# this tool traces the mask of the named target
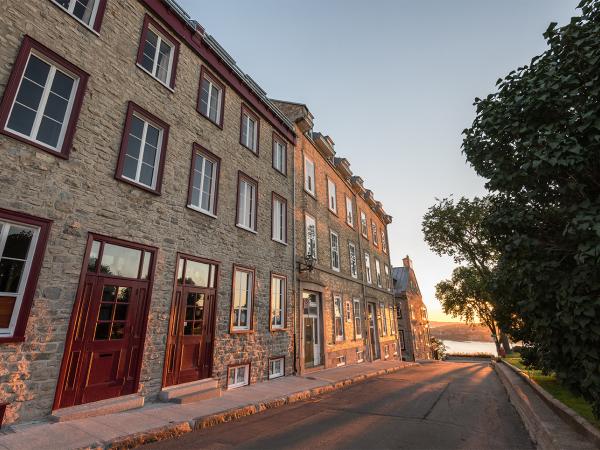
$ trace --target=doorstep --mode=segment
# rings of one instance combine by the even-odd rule
[[[63,408],[53,411],[49,419],[54,422],[64,422],[110,414],[126,411],[143,407],[144,403],[144,397],[138,394],[132,394],[114,398]]]
[[[166,402],[171,402],[181,404],[185,404],[217,397],[221,397],[221,390],[218,386],[218,380],[213,378],[204,379],[163,388],[159,394],[159,400]]]

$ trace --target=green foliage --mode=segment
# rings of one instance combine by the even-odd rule
[[[430,345],[433,356],[434,359],[439,360],[444,360],[447,355],[447,349],[445,345],[441,339],[434,337],[430,337]]]
[[[545,33],[549,48],[528,65],[511,72],[497,83],[497,92],[476,100],[476,117],[471,127],[464,131],[463,151],[477,173],[488,180],[486,186],[491,191],[489,216],[485,223],[493,246],[501,250],[496,269],[495,300],[503,299],[500,309],[518,325],[510,329],[511,334],[536,344],[541,368],[555,373],[558,381],[593,404],[595,414],[600,417],[600,0],[583,0],[579,6],[582,14],[560,29],[552,23]]]

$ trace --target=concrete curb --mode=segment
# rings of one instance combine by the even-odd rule
[[[600,448],[600,431],[572,409],[556,399],[541,387],[524,372],[518,368],[509,363],[501,361],[507,366],[524,379],[534,390],[546,404],[566,422],[574,428],[574,429],[588,438]]]
[[[401,366],[383,369],[368,373],[359,375],[339,381],[331,382],[324,386],[296,392],[264,402],[255,403],[209,415],[195,418],[189,421],[174,423],[161,427],[152,429],[107,441],[80,448],[79,450],[109,450],[118,450],[131,449],[149,443],[173,438],[192,431],[203,429],[275,408],[305,400],[359,383],[378,376],[396,372],[404,368],[420,365],[417,363],[405,363]],[[313,376],[318,377],[318,372]]]

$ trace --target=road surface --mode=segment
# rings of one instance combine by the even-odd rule
[[[488,362],[431,362],[375,378],[310,400],[274,409],[233,422],[186,434],[179,438],[147,445],[146,449],[223,449],[227,448],[262,449],[280,448],[291,449],[464,449],[534,449],[533,445],[517,413],[509,402],[506,392]]]

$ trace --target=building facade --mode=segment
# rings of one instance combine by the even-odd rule
[[[430,341],[430,333],[427,309],[423,301],[411,259],[407,255],[403,260],[403,266],[393,268],[394,297],[396,302],[399,336],[403,359],[410,361],[433,359]]]
[[[294,257],[292,212],[295,127],[204,29],[169,0],[107,1],[42,0],[33,2],[11,2],[0,17],[0,134],[0,403],[8,403],[4,423],[32,420],[75,405],[130,395],[154,399],[168,387],[213,378],[219,387],[234,387],[293,373],[293,304]]]
[[[273,101],[296,125],[297,142],[295,154],[295,195],[294,218],[296,231],[297,295],[298,302],[296,330],[298,369],[300,373],[319,368],[327,368],[381,359],[398,359],[400,354],[397,338],[389,254],[387,243],[387,226],[391,221],[380,203],[376,202],[371,191],[365,189],[361,178],[353,175],[348,160],[336,157],[332,139],[312,130],[313,116],[305,105],[280,101]]]

